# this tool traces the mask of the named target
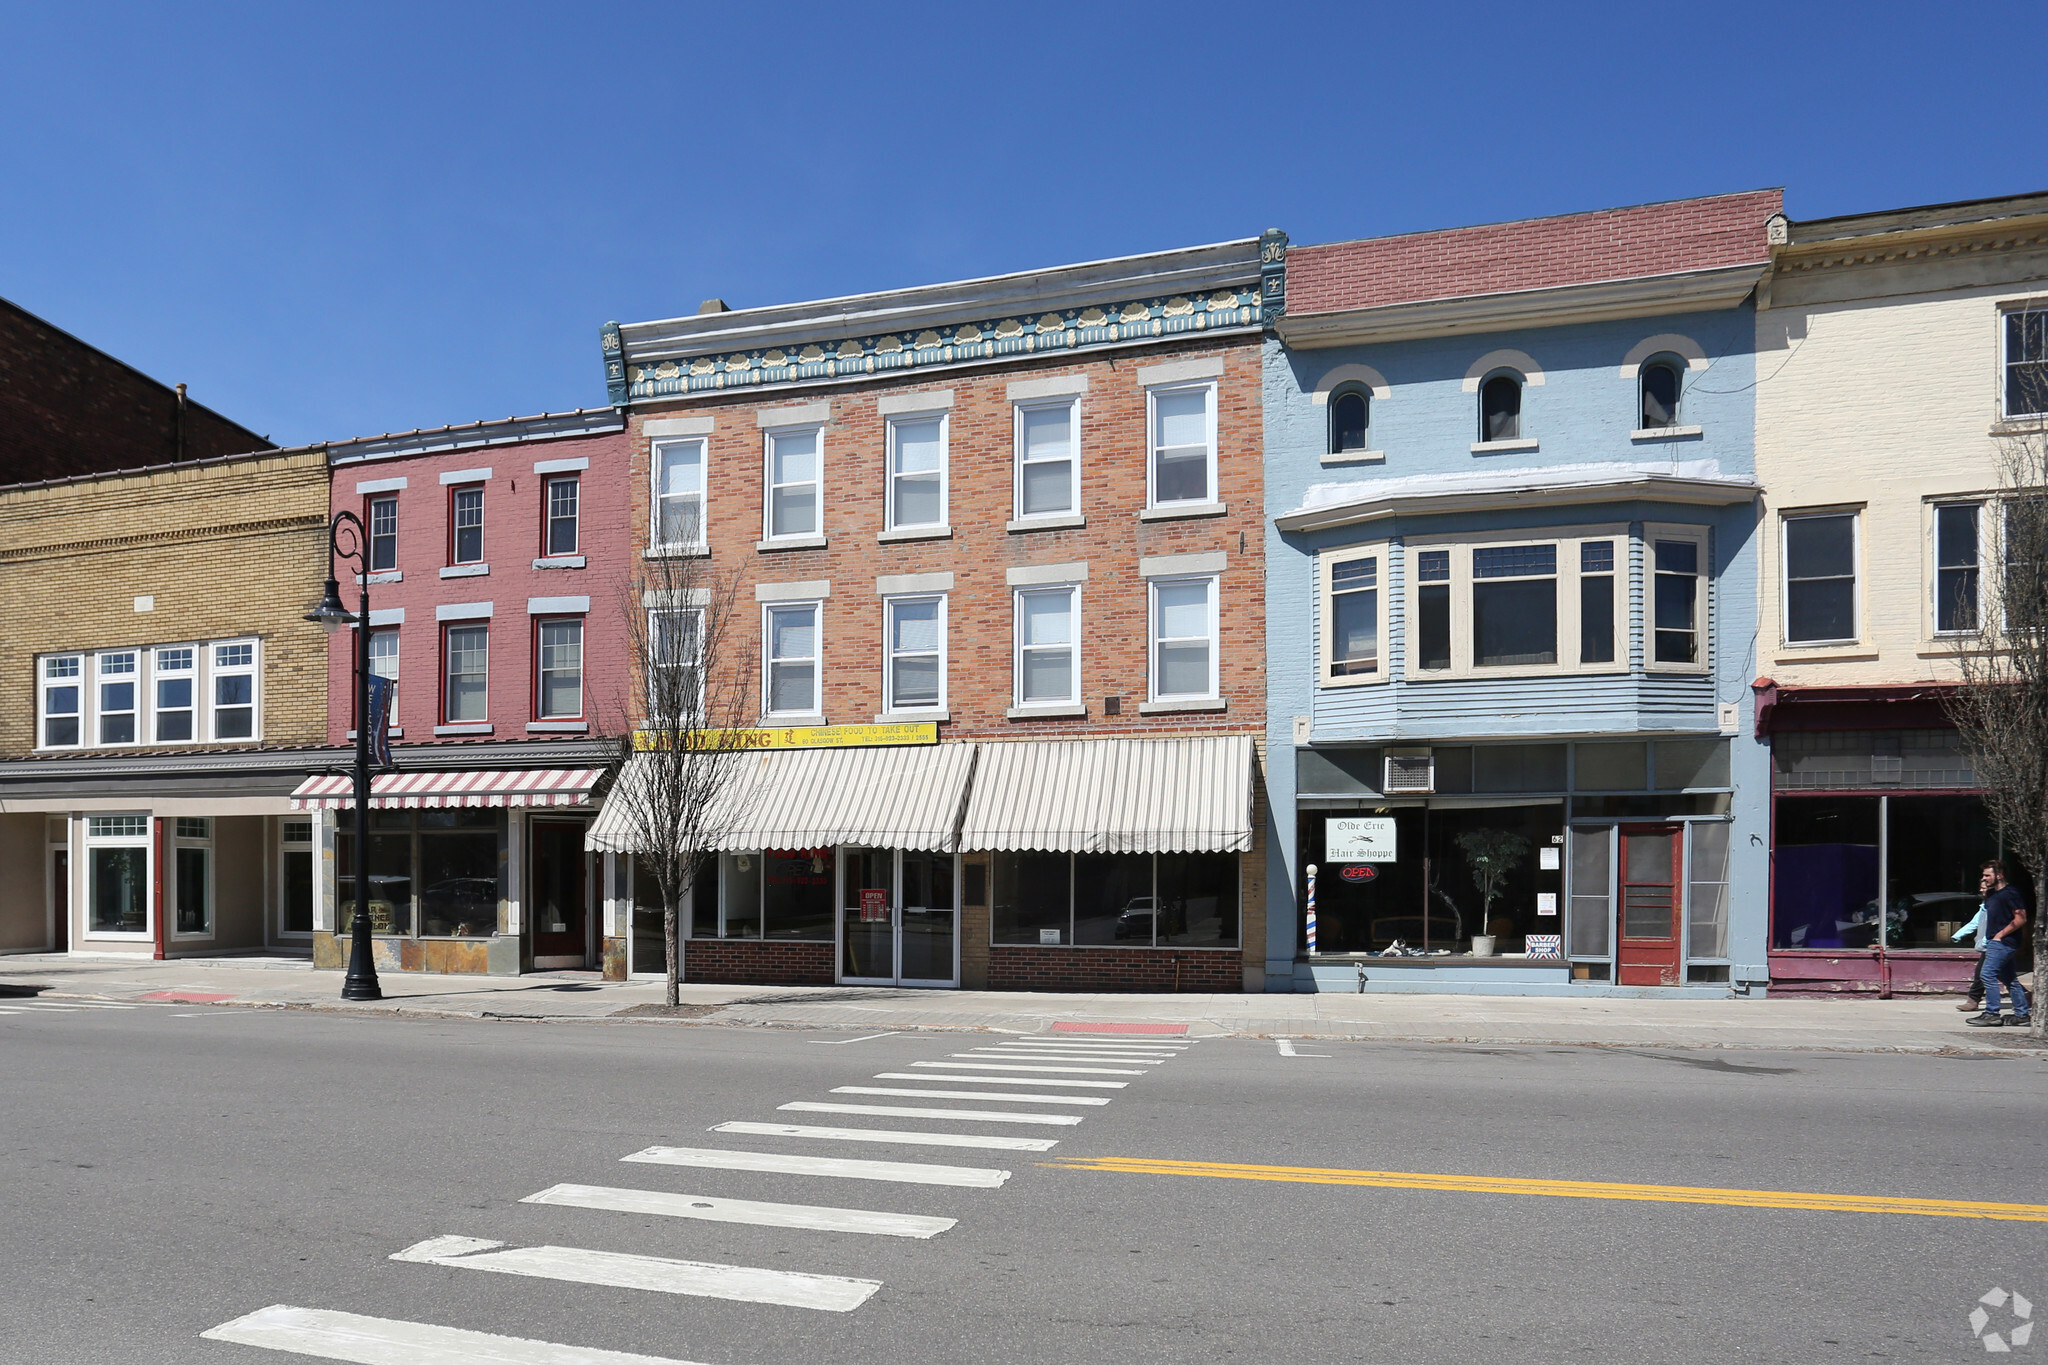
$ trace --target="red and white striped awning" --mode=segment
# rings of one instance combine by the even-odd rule
[[[373,779],[370,806],[384,809],[409,808],[567,806],[589,804],[591,792],[603,772],[596,769],[547,769],[537,770],[430,771],[378,774]],[[310,777],[290,795],[293,810],[342,809],[353,806],[353,778],[343,773]]]

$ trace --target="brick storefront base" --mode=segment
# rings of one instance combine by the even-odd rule
[[[1242,952],[1221,950],[1181,951],[1172,949],[1058,948],[994,945],[989,949],[989,988],[1007,990],[1161,993],[1234,993],[1243,991]]]
[[[829,942],[776,942],[733,940],[689,939],[683,945],[684,979],[691,982],[735,984],[802,985],[829,985],[834,983],[834,945]]]

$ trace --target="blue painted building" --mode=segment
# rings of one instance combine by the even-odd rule
[[[1759,497],[1754,471],[1754,291],[1768,261],[1764,224],[1780,203],[1775,191],[1291,250],[1268,234],[1266,298],[1279,311],[1265,355],[1270,855],[1265,976],[1270,990],[1726,995],[1766,983],[1769,747],[1755,738],[1748,700],[1755,670]]]

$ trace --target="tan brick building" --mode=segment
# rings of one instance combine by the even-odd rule
[[[168,956],[263,948],[303,951],[310,945],[313,859],[310,822],[290,815],[286,797],[307,770],[325,763],[327,640],[301,618],[326,575],[327,459],[320,447],[194,461],[0,488],[0,864],[0,951],[66,950]]]
[[[1004,277],[734,313],[714,304],[692,317],[606,329],[614,402],[630,408],[636,535],[646,555],[708,557],[714,576],[737,570],[746,584],[739,647],[759,656],[759,722],[799,746],[762,759],[770,791],[694,899],[686,973],[691,979],[1149,990],[1257,988],[1242,945],[1263,942],[1263,815],[1255,801],[1256,738],[1264,731],[1260,245],[1250,240]],[[659,900],[618,859],[608,920],[638,971],[659,970]],[[925,809],[898,808],[887,846],[874,813],[904,791],[926,792]],[[621,850],[601,814],[594,841]],[[929,748],[886,748],[905,732]]]

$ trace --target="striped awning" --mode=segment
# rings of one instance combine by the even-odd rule
[[[723,850],[798,849],[854,845],[922,851],[954,851],[978,745],[962,743],[924,746],[772,749],[732,755],[722,760],[733,767],[720,796],[727,813],[706,823],[729,829],[719,842]],[[634,852],[633,794],[639,779],[635,769],[651,760],[641,757],[630,761],[586,838],[586,846],[614,852]]]
[[[379,774],[373,777],[370,805],[382,809],[405,808],[566,806],[589,804],[591,791],[602,775],[602,769],[545,769],[531,770],[426,771]],[[290,796],[293,810],[339,809],[353,806],[353,778],[345,774],[327,774],[308,778]]]
[[[1246,852],[1252,847],[1253,737],[1237,736],[983,743],[959,846],[964,850],[1034,850],[1068,852]]]

